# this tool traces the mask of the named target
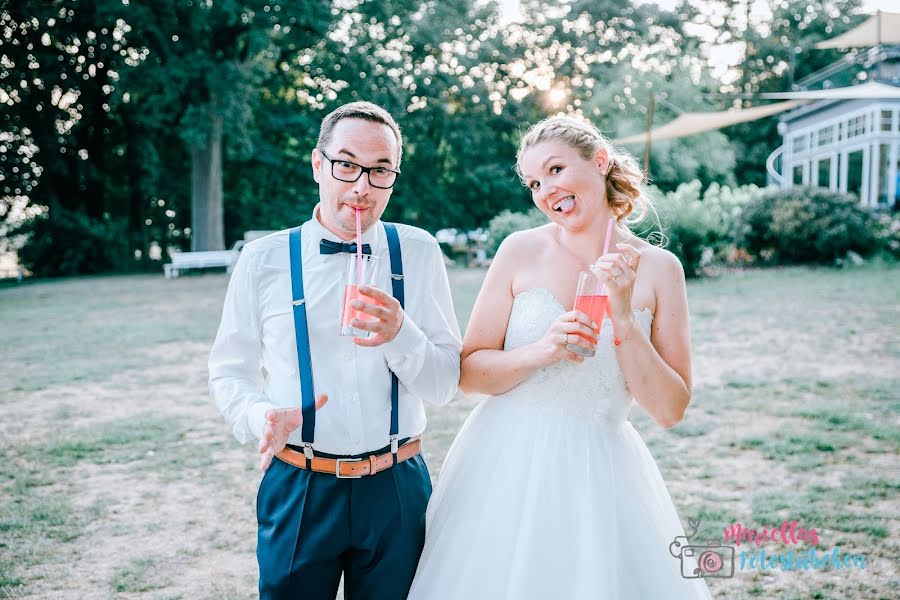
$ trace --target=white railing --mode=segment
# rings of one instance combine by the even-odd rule
[[[784,151],[784,146],[782,145],[773,151],[766,160],[766,169],[772,181],[779,186],[784,186],[785,177],[780,173],[779,173],[775,166],[775,162],[781,158]]]

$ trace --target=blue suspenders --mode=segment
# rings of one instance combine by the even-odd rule
[[[308,467],[312,456],[312,443],[314,439],[315,417],[315,400],[308,333],[308,327],[302,271],[301,227],[291,229],[289,237],[293,316],[301,382],[301,403],[303,419],[301,433]]]
[[[402,263],[402,254],[396,227],[393,223],[385,223],[384,226],[389,248],[391,267],[391,276],[392,294],[398,301],[402,309],[405,305],[404,288],[404,279]],[[390,442],[394,466],[397,462],[398,438],[399,427],[398,422],[399,417],[398,412],[399,380],[392,371],[391,390],[391,405],[392,403],[390,430]]]
[[[301,388],[301,403],[303,419],[301,434],[307,466],[314,455],[312,445],[314,441],[315,421],[315,400],[305,299],[303,283],[301,237],[301,227],[290,229],[289,237],[290,263],[293,312]],[[401,248],[396,227],[393,223],[384,223],[390,254],[392,294],[404,308],[404,286]],[[399,425],[398,418],[399,379],[392,371],[391,376],[391,408],[390,441],[395,466],[397,459]]]

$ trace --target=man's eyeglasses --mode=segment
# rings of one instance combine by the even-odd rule
[[[369,184],[373,187],[381,189],[390,189],[394,184],[400,172],[399,170],[394,170],[379,166],[373,167],[365,167],[350,161],[329,157],[325,152],[320,150],[321,155],[332,164],[332,176],[339,181],[348,182],[356,182],[365,172],[368,176]]]

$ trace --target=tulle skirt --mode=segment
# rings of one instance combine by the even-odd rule
[[[696,564],[681,564],[686,558],[670,553],[670,544],[684,533],[670,496],[652,456],[633,426],[621,416],[612,420],[552,410],[511,395],[488,398],[473,411],[449,451],[427,512],[426,543],[409,597],[415,600],[470,599],[599,599],[670,600],[711,598],[704,580],[682,576],[693,572]]]

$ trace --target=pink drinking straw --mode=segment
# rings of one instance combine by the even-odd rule
[[[361,231],[361,209],[355,209],[356,223],[356,233],[357,255],[357,289],[361,285],[362,277],[362,254]]]
[[[608,219],[608,223],[604,245],[603,254],[607,254],[609,249],[615,219],[612,217]],[[595,295],[603,295],[605,285],[601,284],[598,277],[597,285],[595,289]]]
[[[608,220],[608,224],[604,246],[603,253],[604,254],[608,253],[609,248],[615,219],[612,217]]]

